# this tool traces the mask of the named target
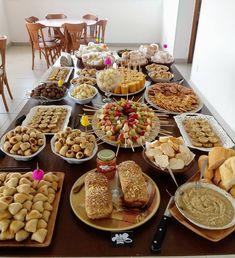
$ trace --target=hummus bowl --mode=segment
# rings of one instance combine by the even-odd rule
[[[178,188],[175,194],[175,203],[180,213],[192,223],[201,228],[212,230],[218,230],[225,229],[231,227],[235,225],[235,199],[228,193],[222,189],[213,184],[201,182],[199,186],[197,186],[197,182],[190,182],[182,185]]]

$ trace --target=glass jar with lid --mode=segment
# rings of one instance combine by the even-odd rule
[[[97,155],[96,166],[97,164],[97,172],[100,173],[104,174],[108,179],[110,179],[114,178],[116,170],[116,158],[115,154],[112,150],[106,149],[99,151]]]

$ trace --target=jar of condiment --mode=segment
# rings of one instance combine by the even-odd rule
[[[114,178],[116,170],[116,158],[115,154],[112,150],[106,149],[105,149],[98,152],[97,157],[96,163],[97,165],[97,172],[104,174],[108,179],[110,179]]]

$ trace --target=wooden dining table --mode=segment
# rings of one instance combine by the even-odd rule
[[[96,22],[95,20],[79,19],[66,18],[64,19],[45,19],[37,21],[37,23],[41,24],[47,27],[61,28],[63,24],[68,23],[75,24],[86,23],[88,27],[96,24]]]
[[[51,137],[47,135],[47,144],[45,148],[37,157],[32,160],[27,162],[17,161],[8,156],[0,157],[0,167],[18,166],[30,166],[33,170],[38,162],[41,168],[47,171],[60,171],[65,173],[65,178],[53,236],[50,246],[43,248],[11,247],[12,248],[2,247],[0,241],[0,256],[9,257],[13,256],[28,257],[93,257],[100,256],[104,257],[129,256],[181,256],[204,255],[216,255],[235,254],[234,233],[232,233],[224,239],[218,242],[212,242],[196,234],[190,230],[173,218],[169,223],[163,244],[160,252],[154,253],[150,250],[151,242],[168,202],[170,197],[166,190],[174,194],[176,187],[169,174],[163,174],[152,168],[149,164],[145,162],[142,155],[143,147],[134,148],[134,152],[130,149],[120,148],[117,159],[117,163],[127,160],[133,160],[140,165],[143,171],[154,180],[158,187],[160,192],[160,207],[152,218],[142,225],[131,230],[133,234],[133,244],[130,246],[120,247],[116,247],[112,245],[110,232],[99,230],[85,224],[75,216],[71,208],[69,198],[71,189],[76,180],[88,171],[96,167],[96,156],[88,162],[79,165],[69,164],[51,152],[50,141]],[[185,182],[198,171],[197,160],[200,154],[204,154],[198,150],[192,150],[196,155],[196,159],[190,169],[184,173],[176,176],[176,179],[180,185]],[[60,105],[64,104],[72,106],[72,117],[78,119],[84,111],[82,106],[75,103],[67,97],[57,103],[52,103]],[[18,118],[28,113],[32,107],[41,104],[38,100],[30,99],[7,130],[13,129]],[[176,126],[166,128],[175,136],[180,136],[180,133],[174,121],[173,116],[170,115],[168,120]],[[95,105],[102,102],[103,95],[100,91],[90,105]],[[116,151],[116,147],[105,143],[98,146],[100,150],[106,148]],[[173,64],[172,69],[176,80],[182,78],[182,76]],[[200,113],[207,114],[211,114],[204,105]],[[140,98],[143,92],[134,95],[136,100]],[[183,85],[188,86],[185,80]]]

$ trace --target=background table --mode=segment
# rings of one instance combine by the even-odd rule
[[[117,161],[119,163],[125,160],[134,160],[142,167],[143,171],[155,181],[159,188],[161,196],[161,200],[159,209],[152,219],[140,227],[133,230],[134,240],[133,247],[117,248],[113,247],[111,243],[111,236],[110,232],[101,231],[90,227],[86,225],[75,216],[70,206],[69,199],[70,190],[75,181],[82,175],[95,167],[95,158],[88,162],[80,165],[70,165],[52,153],[50,146],[50,137],[47,137],[47,147],[34,159],[26,163],[17,161],[7,156],[0,158],[0,166],[21,166],[30,165],[32,169],[36,167],[36,161],[46,171],[61,171],[65,173],[65,180],[54,232],[52,242],[50,246],[46,248],[0,248],[0,256],[20,256],[24,257],[29,256],[45,256],[60,257],[65,256],[69,257],[78,256],[145,256],[160,255],[164,256],[179,255],[183,256],[190,255],[212,255],[235,254],[234,233],[218,243],[211,242],[197,235],[182,225],[174,219],[170,222],[160,253],[152,253],[150,250],[150,245],[157,226],[160,220],[169,199],[166,188],[173,194],[176,188],[170,176],[166,175],[161,175],[147,164],[142,157],[142,147],[136,148],[134,153],[131,149],[120,149]],[[196,161],[192,168],[187,173],[177,176],[177,181],[182,184],[197,171]],[[59,103],[62,104],[70,104],[73,108],[72,115],[78,117],[78,114],[83,113],[81,106],[73,103],[67,98]],[[18,117],[28,113],[31,108],[40,103],[31,99],[20,112]],[[180,135],[177,126],[166,128],[173,132],[176,137]],[[107,148],[115,150],[117,149],[107,144],[101,144],[98,149]],[[181,76],[173,66],[174,75],[177,80]],[[101,95],[98,94],[93,103],[101,101]],[[203,106],[202,113],[209,114],[207,108]],[[197,154],[197,158],[203,152],[192,150]],[[141,95],[141,93],[136,96],[137,100]],[[174,123],[173,117],[168,118]],[[13,122],[9,129],[15,126]]]
[[[68,18],[64,19],[45,19],[37,21],[37,23],[39,23],[47,27],[50,27],[61,28],[64,23],[70,23],[74,24],[85,23],[88,25],[86,26],[91,26],[96,24],[96,21],[92,20],[82,19],[73,19]]]

